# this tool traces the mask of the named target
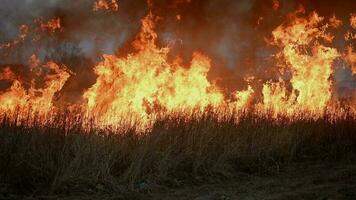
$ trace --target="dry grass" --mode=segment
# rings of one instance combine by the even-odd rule
[[[152,129],[139,134],[133,126],[115,130],[105,130],[93,129],[89,131],[85,131],[80,128],[80,121],[69,126],[65,123],[54,123],[29,127],[16,125],[8,120],[3,119],[0,126],[0,188],[5,188],[0,194],[46,195],[87,194],[100,192],[105,193],[118,193],[131,190],[145,190],[147,185],[162,185],[172,187],[203,181],[218,180],[231,178],[241,173],[277,173],[291,163],[314,160],[325,161],[354,161],[356,154],[356,116],[348,115],[333,121],[333,116],[329,115],[316,119],[297,117],[293,120],[281,118],[277,120],[264,116],[248,113],[241,113],[238,124],[232,116],[218,119],[218,114],[210,111],[201,116],[190,116],[172,115],[160,118],[154,124]]]

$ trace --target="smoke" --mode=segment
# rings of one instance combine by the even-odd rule
[[[280,0],[278,8],[273,10],[274,1],[256,0],[220,0],[154,0],[153,5],[153,13],[160,17],[156,29],[159,35],[159,43],[163,46],[170,46],[172,56],[180,55],[185,62],[190,62],[193,51],[199,51],[205,53],[212,59],[213,67],[209,76],[221,78],[216,82],[228,90],[246,88],[247,84],[245,79],[253,75],[256,80],[264,81],[275,77],[276,70],[272,55],[277,51],[274,47],[266,45],[266,39],[271,37],[271,32],[285,20],[286,15],[294,10],[301,4],[305,7],[307,12],[315,10],[326,18],[333,15],[346,22],[350,13],[354,11],[354,5],[348,1],[334,1]],[[120,0],[118,12],[102,11],[93,11],[94,0],[79,1],[67,0],[2,0],[0,11],[0,44],[16,39],[20,33],[18,28],[24,24],[30,26],[30,33],[27,40],[21,44],[19,48],[8,50],[0,50],[0,54],[6,52],[6,56],[1,56],[0,64],[26,64],[31,54],[36,54],[42,60],[50,59],[67,65],[76,75],[64,88],[70,91],[79,90],[78,97],[81,92],[92,84],[95,78],[92,72],[92,68],[101,58],[101,54],[124,54],[130,51],[130,43],[140,29],[140,19],[147,14],[148,7],[146,0]],[[53,34],[43,33],[35,33],[36,27],[35,19],[49,20],[56,17],[61,18],[62,30]],[[346,70],[338,70],[337,81],[341,88],[355,88],[355,82],[354,77],[346,74],[350,72]],[[335,40],[341,53],[346,46],[339,40],[343,36],[342,32]],[[40,39],[33,40],[36,36]],[[343,83],[348,83],[344,87]]]

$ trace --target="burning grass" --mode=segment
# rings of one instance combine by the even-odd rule
[[[256,114],[249,112],[221,117],[221,113],[217,113],[212,111],[199,115],[194,114],[186,115],[173,114],[156,119],[151,128],[138,132],[135,126],[105,129],[83,129],[81,125],[82,119],[74,119],[70,122],[62,115],[47,123],[35,123],[31,126],[22,125],[4,118],[0,126],[0,184],[8,193],[23,194],[84,194],[101,192],[106,193],[112,193],[133,190],[144,190],[147,185],[160,185],[175,187],[184,184],[197,183],[205,181],[227,179],[235,177],[240,173],[277,173],[285,167],[292,163],[312,160],[337,162],[342,161],[355,161],[356,149],[356,136],[354,132],[356,128],[356,120],[355,115],[349,114],[336,118],[331,114],[326,114],[316,119],[309,118],[299,115],[292,118],[272,118],[267,115]]]
[[[192,53],[191,60],[188,64],[178,55],[170,59],[174,52],[169,45],[161,47],[155,27],[161,18],[154,13],[153,1],[148,1],[148,13],[141,21],[141,29],[131,44],[127,55],[103,55],[103,60],[92,69],[97,77],[91,86],[80,92],[77,102],[67,102],[63,99],[65,83],[76,74],[63,64],[38,58],[35,53],[30,59],[25,75],[17,75],[14,70],[7,66],[0,71],[0,120],[0,199],[8,194],[41,195],[104,193],[147,190],[151,185],[172,187],[191,183],[232,178],[241,173],[277,173],[289,164],[307,161],[355,161],[356,151],[356,117],[354,92],[347,101],[337,93],[334,82],[337,62],[346,62],[353,70],[354,52],[350,45],[345,54],[335,46],[333,32],[343,23],[334,16],[329,19],[321,16],[315,11],[308,14],[302,7],[296,11],[287,15],[286,20],[272,31],[272,35],[266,39],[266,43],[276,48],[276,53],[272,55],[279,72],[271,77],[262,79],[252,74],[245,77],[245,90],[227,91],[216,83],[223,77],[207,78],[213,65],[212,59],[203,52]],[[60,18],[55,18],[47,22],[38,21],[42,31],[52,34],[63,31]],[[119,1],[99,0],[94,3],[93,11],[119,11]],[[20,26],[18,39],[0,46],[0,51],[23,43],[31,29],[27,26]],[[274,9],[278,10],[278,3],[274,2]],[[355,20],[350,20],[352,29]],[[66,106],[69,112],[62,112]]]

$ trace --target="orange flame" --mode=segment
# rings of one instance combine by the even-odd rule
[[[56,93],[61,90],[67,80],[70,76],[70,73],[66,70],[64,66],[60,67],[60,66],[53,62],[49,62],[42,66],[38,66],[50,71],[50,74],[46,74],[45,81],[43,88],[35,88],[35,79],[32,80],[30,84],[30,88],[26,89],[23,82],[16,78],[15,74],[9,68],[5,68],[1,74],[0,72],[0,80],[5,80],[12,81],[12,85],[5,91],[0,93],[0,113],[4,113],[13,114],[16,112],[24,112],[24,114],[29,114],[25,112],[32,111],[29,113],[35,114],[44,115],[48,113],[54,109],[53,104],[53,99]]]
[[[7,68],[4,68],[2,73],[0,73],[0,80],[14,80],[16,79],[16,75],[11,71],[10,67],[5,67]]]
[[[93,8],[94,11],[105,10],[118,11],[119,7],[118,0],[99,0],[95,2]]]
[[[21,25],[19,28],[19,33],[18,38],[15,39],[15,40],[8,42],[4,44],[0,44],[0,49],[9,48],[13,48],[15,47],[22,42],[24,42],[26,38],[28,35],[29,29],[28,25]]]
[[[41,20],[39,20],[40,26],[43,32],[44,31],[51,32],[53,33],[59,30],[61,30],[61,22],[60,18],[56,18],[52,19],[48,20],[50,21],[44,22]]]
[[[130,54],[125,58],[118,58],[114,56],[104,55],[104,61],[95,67],[95,72],[98,76],[96,83],[84,94],[84,98],[87,99],[87,110],[91,113],[99,116],[100,120],[113,122],[110,117],[120,114],[126,114],[131,113],[137,117],[146,118],[152,112],[157,112],[160,110],[173,111],[180,108],[198,108],[202,109],[209,105],[217,105],[223,102],[223,96],[219,91],[217,87],[209,82],[206,77],[210,67],[210,59],[200,53],[194,53],[190,66],[186,68],[180,65],[179,60],[169,64],[167,58],[168,48],[158,48],[155,43],[158,35],[153,31],[154,25],[154,17],[151,13],[142,20],[142,29],[133,43],[134,48],[139,52]],[[120,120],[116,118],[112,120]]]
[[[272,112],[273,116],[285,115],[290,116],[301,112],[315,116],[321,116],[325,110],[333,106],[335,102],[331,102],[332,96],[332,84],[333,62],[341,56],[351,64],[352,72],[356,75],[355,62],[355,54],[351,45],[342,56],[335,48],[330,47],[334,38],[330,30],[341,26],[342,22],[333,15],[328,21],[314,12],[306,17],[304,9],[300,7],[299,11],[289,14],[287,22],[277,27],[272,33],[271,44],[280,50],[276,56],[281,74],[277,81],[268,81],[263,84],[262,91],[262,99],[258,97],[257,89],[251,86],[251,82],[247,80],[248,85],[246,90],[234,92],[228,95],[212,81],[207,80],[208,74],[211,67],[211,60],[207,55],[194,51],[191,61],[188,65],[182,63],[182,59],[178,57],[172,61],[168,57],[171,50],[167,47],[158,47],[157,42],[158,36],[155,30],[156,23],[158,19],[151,11],[141,21],[141,30],[132,43],[134,52],[122,57],[111,55],[103,55],[103,60],[93,69],[97,77],[95,84],[84,92],[83,101],[75,105],[98,120],[96,125],[114,125],[121,121],[123,116],[128,116],[141,119],[143,123],[148,122],[161,113],[196,111],[203,111],[208,108],[226,110],[226,112],[237,111],[251,108],[264,112]],[[7,81],[11,85],[4,91],[0,92],[0,114],[30,111],[31,115],[37,114],[44,116],[57,110],[55,99],[72,73],[64,67],[51,61],[42,66],[40,61],[34,54],[30,59],[28,65],[31,72],[35,77],[30,82],[22,80],[9,67],[5,67],[0,74],[0,81]],[[117,10],[118,6],[117,1],[110,1],[98,0],[95,5],[94,10]],[[59,18],[41,24],[41,30],[53,32],[61,28]],[[22,25],[17,42],[23,41],[27,37],[28,27]],[[350,17],[351,27],[355,27],[355,14]],[[45,77],[41,87],[35,79],[39,77]],[[152,1],[148,1],[149,9],[153,8]]]
[[[322,45],[320,41],[331,42],[333,37],[325,32],[328,24],[322,26],[323,18],[318,16],[314,11],[308,18],[299,17],[297,16],[305,11],[301,9],[289,17],[292,23],[279,26],[273,33],[273,43],[281,47],[286,69],[291,71],[292,75],[290,82],[293,89],[291,95],[287,95],[287,90],[284,85],[279,83],[264,85],[264,100],[265,106],[270,107],[278,112],[282,111],[289,113],[293,113],[299,110],[304,110],[311,113],[320,114],[324,111],[331,97],[331,83],[330,79],[332,72],[332,63],[339,55],[336,49]]]
[[[353,29],[356,29],[356,14],[354,13],[352,13],[350,17],[350,24]]]
[[[346,52],[345,57],[346,61],[350,64],[352,73],[354,75],[356,75],[356,54],[353,49],[352,46],[348,46]]]

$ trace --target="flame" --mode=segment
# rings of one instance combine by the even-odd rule
[[[24,25],[26,24],[19,26],[19,34],[17,38],[12,41],[8,42],[4,44],[0,44],[0,49],[13,48],[15,47],[22,42],[24,42],[28,35],[29,29],[28,25]]]
[[[42,66],[38,66],[50,72],[45,76],[45,82],[43,88],[35,88],[35,79],[32,80],[28,89],[24,88],[24,83],[19,79],[17,79],[15,73],[9,68],[5,68],[0,74],[0,80],[5,80],[12,81],[12,85],[5,91],[0,93],[0,113],[16,114],[20,114],[26,115],[29,110],[31,114],[38,114],[40,117],[54,110],[53,104],[53,100],[56,93],[61,90],[67,80],[71,76],[64,66],[60,66],[55,63],[50,61]],[[16,113],[18,112],[24,112],[22,113]],[[22,117],[27,117],[25,116],[19,116]]]
[[[356,54],[353,49],[352,46],[348,46],[346,50],[346,53],[344,57],[345,57],[346,61],[350,64],[352,73],[354,75],[356,75]]]
[[[250,85],[249,84],[247,90],[241,91],[239,91],[235,92],[235,101],[233,103],[233,109],[242,110],[248,107],[253,97],[254,91]]]
[[[333,15],[329,20],[329,22],[330,26],[334,28],[338,28],[339,27],[343,24],[341,20],[337,19],[335,15]]]
[[[158,36],[154,30],[156,18],[151,12],[142,20],[141,31],[132,44],[136,52],[121,58],[111,55],[104,55],[104,60],[94,69],[98,77],[96,82],[83,96],[87,103],[84,109],[89,113],[110,124],[114,124],[121,118],[117,115],[125,115],[129,114],[142,119],[148,119],[160,111],[171,112],[187,109],[196,109],[203,110],[208,107],[219,108],[228,108],[234,110],[241,110],[250,107],[255,94],[253,88],[249,85],[247,90],[235,92],[230,104],[220,88],[207,79],[207,75],[211,67],[210,60],[205,54],[195,52],[189,66],[183,66],[179,58],[172,62],[168,62],[167,55],[171,49],[157,47],[156,42]],[[327,22],[314,11],[309,17],[302,17],[305,9],[301,8],[289,16],[289,23],[283,24],[275,29],[272,34],[272,44],[280,48],[279,62],[283,64],[283,70],[291,74],[290,80],[280,78],[278,82],[269,81],[262,86],[263,102],[255,106],[264,111],[272,111],[275,116],[282,114],[292,115],[301,112],[309,113],[315,116],[319,116],[328,108],[332,96],[331,92],[332,86],[331,76],[333,72],[332,64],[340,55],[336,49],[325,45],[331,43],[334,37],[329,33],[329,29],[341,26],[342,22],[334,16]]]
[[[344,37],[346,41],[352,40],[356,39],[356,34],[352,32],[350,31],[351,30],[347,31]],[[353,30],[355,30],[356,28],[356,14],[351,14],[350,17],[350,25]]]
[[[43,30],[41,31],[45,31],[53,33],[59,30],[61,30],[61,22],[60,18],[55,18],[53,19],[48,20],[50,21],[45,22],[44,23],[42,19],[39,20],[40,28]]]
[[[176,15],[176,20],[179,21],[182,19],[181,15],[179,14]]]
[[[262,95],[263,93],[263,102],[262,106],[260,105],[259,107],[262,107],[262,111],[269,111],[273,113],[275,117],[276,116],[280,114],[284,114],[291,115],[294,113],[294,108],[295,98],[294,94],[290,95],[288,95],[287,89],[286,89],[284,81],[280,79],[279,82],[274,83],[272,82],[268,82],[263,85]]]
[[[93,9],[94,11],[105,10],[118,11],[119,7],[118,0],[99,0],[95,2],[94,3]]]
[[[79,108],[81,112],[96,118],[96,125],[114,125],[120,123],[127,116],[139,119],[144,123],[149,122],[161,113],[203,111],[212,108],[229,112],[250,109],[265,112],[272,112],[273,116],[287,115],[292,116],[299,113],[319,117],[327,110],[339,103],[332,93],[333,62],[341,57],[351,65],[352,73],[356,75],[355,62],[355,53],[352,45],[348,46],[345,52],[341,55],[335,48],[331,47],[334,37],[332,30],[344,25],[335,15],[326,20],[315,12],[306,17],[303,7],[288,15],[287,21],[273,30],[268,46],[272,45],[279,51],[275,56],[280,72],[277,79],[264,82],[262,86],[250,85],[253,78],[245,80],[248,87],[244,90],[226,94],[224,88],[219,87],[215,82],[208,79],[208,73],[212,67],[211,60],[206,54],[199,52],[193,52],[190,63],[186,64],[178,57],[171,59],[171,48],[167,47],[159,47],[157,43],[158,35],[155,31],[156,24],[159,19],[152,13],[153,1],[148,1],[150,11],[141,21],[141,30],[136,36],[132,44],[133,51],[125,56],[103,55],[103,60],[93,69],[97,77],[95,83],[84,92],[82,101],[69,108]],[[73,73],[64,66],[50,61],[43,65],[37,55],[32,55],[29,60],[28,67],[31,73],[30,81],[25,81],[9,67],[4,67],[0,73],[0,80],[10,83],[9,87],[0,93],[0,113],[20,113],[20,117],[26,117],[24,113],[30,111],[31,115],[37,114],[42,117],[57,111],[56,99],[67,81]],[[41,19],[40,27],[37,31],[47,31],[52,33],[61,29],[60,18],[56,18],[44,23]],[[95,2],[94,10],[118,10],[118,1],[100,0]],[[19,28],[19,37],[11,45],[20,43],[26,39],[29,31],[28,26],[24,25]],[[355,28],[355,15],[352,13],[350,20],[351,27]],[[280,2],[276,0],[273,5],[275,10],[279,9]],[[189,3],[189,0],[180,0],[173,3]],[[175,15],[178,21],[182,19],[182,15]],[[259,24],[263,18],[261,17],[257,23]],[[346,39],[353,40],[353,36]],[[354,106],[354,100],[350,107]]]
[[[0,80],[14,80],[16,79],[16,75],[11,71],[10,67],[6,67],[4,68],[2,73],[0,73]]]
[[[0,50],[2,49],[6,49],[18,47],[18,45],[23,43],[28,37],[30,33],[40,34],[40,31],[53,33],[57,31],[61,30],[61,22],[60,18],[55,18],[50,20],[46,22],[44,22],[42,18],[40,18],[33,21],[39,28],[34,29],[36,30],[31,30],[29,26],[29,25],[24,24],[19,27],[19,34],[16,39],[13,40],[4,44],[0,44]],[[33,41],[37,40],[34,37]],[[37,37],[39,37],[38,34]]]
[[[290,71],[292,75],[290,82],[293,90],[289,96],[287,90],[284,84],[280,84],[283,80],[275,84],[265,84],[263,90],[264,100],[265,106],[270,107],[278,113],[281,112],[294,113],[302,110],[320,115],[325,109],[331,97],[331,89],[332,83],[330,80],[332,73],[332,62],[340,56],[336,49],[322,45],[321,41],[328,43],[332,41],[333,36],[329,35],[326,31],[329,26],[328,24],[322,25],[323,18],[318,16],[317,12],[313,12],[308,18],[298,17],[298,15],[303,14],[305,10],[301,9],[290,16],[291,24],[283,24],[273,31],[273,43],[279,46],[282,50],[282,55],[285,69]]]
[[[277,11],[280,7],[280,3],[279,0],[272,0],[272,6],[273,10]]]
[[[356,29],[356,14],[354,13],[353,12],[350,16],[350,24],[353,29]]]
[[[356,54],[352,45],[349,45],[346,49],[345,60],[350,64],[352,73],[354,76],[356,73]],[[348,31],[345,35],[345,40],[347,41],[351,40],[355,40],[356,38],[356,34],[351,32],[352,31]],[[351,26],[355,31],[356,27],[356,14],[351,14],[350,17],[350,24]]]
[[[119,58],[115,56],[104,55],[104,61],[95,67],[95,72],[98,76],[96,83],[84,94],[84,98],[87,99],[87,111],[97,116],[99,116],[100,120],[113,122],[111,118],[119,114],[126,114],[130,113],[141,118],[147,118],[150,113],[160,111],[158,110],[173,111],[182,108],[196,108],[203,109],[209,105],[217,105],[223,102],[223,96],[215,85],[210,83],[207,79],[207,74],[210,67],[210,59],[206,56],[200,53],[194,53],[193,58],[189,67],[183,67],[178,59],[172,63],[167,61],[168,48],[158,48],[155,43],[158,35],[153,31],[155,18],[151,12],[142,21],[142,29],[133,43],[133,46],[137,52],[130,54],[125,58]]]

